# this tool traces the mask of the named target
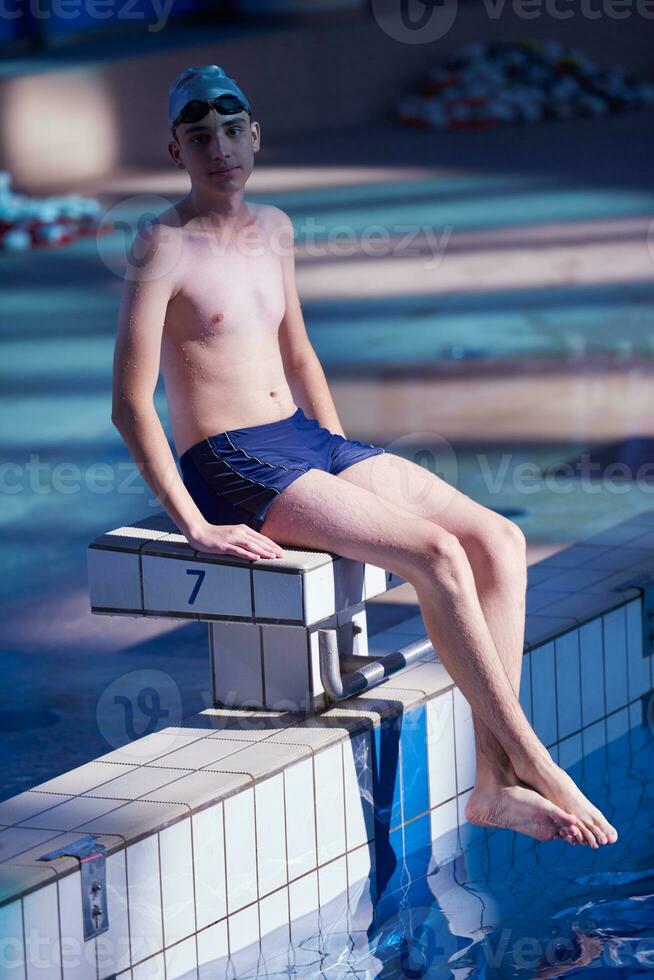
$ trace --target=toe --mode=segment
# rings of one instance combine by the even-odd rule
[[[573,814],[565,811],[559,808],[555,808],[555,812],[552,815],[554,820],[560,825],[558,835],[572,843],[585,843],[584,838],[578,824],[577,817]]]
[[[577,838],[576,817],[556,807],[551,815],[553,820],[558,826],[555,836],[558,836],[570,843],[577,843]]]
[[[577,828],[580,830],[582,839],[581,842],[587,846],[594,848],[598,848],[599,846],[595,839],[594,835],[588,826],[586,821],[580,821]]]
[[[592,822],[599,831],[606,839],[605,843],[614,843],[617,839],[617,832],[599,810],[595,809],[591,811],[590,817]]]
[[[594,821],[599,827],[606,838],[608,843],[614,843],[618,840],[618,835],[616,830],[609,822],[604,819],[600,821]]]
[[[600,842],[596,834],[595,826],[591,820],[587,820],[585,823],[585,828],[588,842],[591,848],[596,849],[600,848]]]
[[[588,826],[595,838],[597,843],[600,845],[604,845],[608,843],[608,838],[599,825],[595,822],[589,821]]]
[[[581,829],[579,825],[575,825],[571,830],[572,834],[574,835],[574,839],[575,843],[581,844],[585,844],[585,839]]]
[[[558,821],[563,826],[569,829],[574,828],[577,823],[577,818],[575,814],[564,810],[558,807],[557,812]]]

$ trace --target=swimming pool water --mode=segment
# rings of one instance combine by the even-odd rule
[[[406,853],[396,862],[389,858],[382,840],[376,841],[376,871],[323,908],[291,924],[291,937],[287,925],[231,957],[218,958],[199,968],[200,980],[266,977],[450,978],[577,977],[611,978],[650,975],[654,967],[654,734],[647,720],[616,739],[596,748],[568,770],[581,788],[619,830],[619,842],[595,850],[558,841],[540,843],[512,831],[479,828],[467,824],[424,849]]]

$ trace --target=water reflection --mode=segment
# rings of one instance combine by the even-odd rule
[[[257,978],[436,978],[519,977],[539,978],[589,975],[596,978],[634,976],[654,969],[654,753],[652,732],[647,725],[639,725],[580,760],[569,771],[620,831],[619,842],[596,850],[555,841],[541,843],[509,831],[477,828],[467,824],[433,841],[430,847],[403,854],[389,875],[387,865],[378,873],[380,855],[370,842],[370,873],[322,908],[289,924],[269,934],[258,943],[227,957],[218,958],[184,976],[209,980]]]

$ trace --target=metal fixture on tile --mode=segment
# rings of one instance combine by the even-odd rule
[[[84,939],[87,941],[107,931],[109,927],[109,918],[106,893],[106,847],[96,841],[94,835],[88,836],[42,856],[37,860],[50,861],[63,857],[73,857],[79,860],[80,870]]]
[[[361,656],[339,651],[338,634],[335,628],[318,629],[320,675],[327,697],[333,701],[337,701],[373,688],[393,674],[433,651],[432,643],[428,637],[416,640],[386,655],[376,657],[370,656]],[[360,627],[353,623],[353,633],[360,632]]]

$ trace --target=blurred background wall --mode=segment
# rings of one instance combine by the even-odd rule
[[[76,0],[48,0],[52,9],[36,0],[3,0],[3,10],[22,11],[23,17],[0,17],[0,33],[4,54],[0,76],[0,163],[26,191],[39,192],[106,175],[116,167],[162,166],[167,162],[167,87],[180,70],[190,64],[217,63],[238,80],[250,98],[267,142],[380,121],[390,116],[398,93],[416,81],[420,74],[470,41],[552,39],[580,48],[601,66],[619,63],[642,79],[654,78],[654,3],[644,0],[625,7],[625,0],[552,0],[517,2],[462,0],[453,11],[453,23],[444,36],[430,43],[401,44],[379,27],[380,0],[233,0],[227,3],[190,0],[167,0],[94,0],[114,15],[100,22],[89,15],[91,4]],[[612,14],[596,17],[593,12],[612,2]],[[29,7],[45,12],[40,20],[27,16]]]

